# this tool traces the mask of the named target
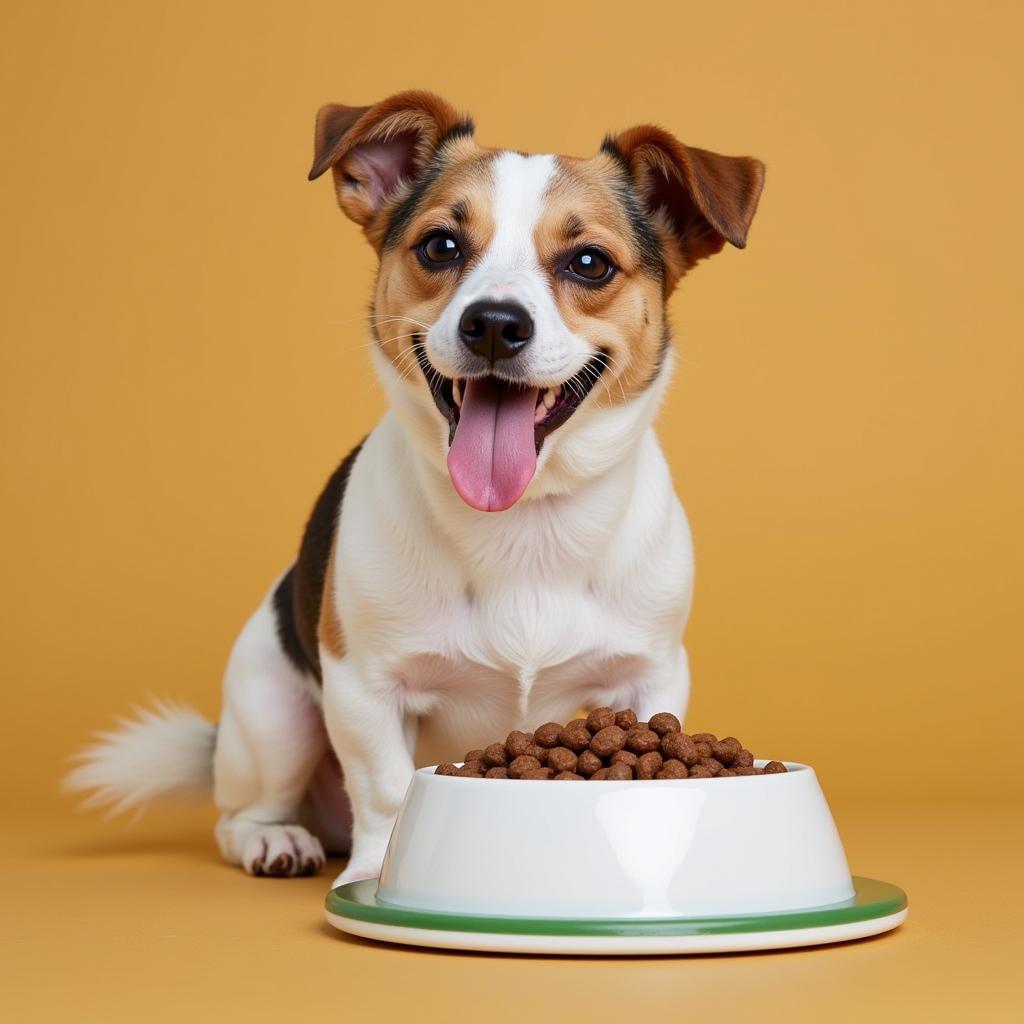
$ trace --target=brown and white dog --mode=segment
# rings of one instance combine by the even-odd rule
[[[245,626],[229,658],[219,727],[184,709],[165,706],[141,714],[85,752],[69,783],[123,809],[165,793],[211,789],[221,815],[215,834],[224,858],[254,874],[292,876],[320,869],[325,847],[352,854],[339,882],[376,875],[414,764],[450,757],[513,729],[567,716],[586,705],[634,706],[642,717],[666,707],[684,712],[690,681],[681,636],[689,610],[693,565],[689,528],[651,425],[673,365],[666,301],[684,273],[729,242],[742,248],[762,189],[763,164],[686,146],[658,127],[641,126],[606,139],[595,156],[584,159],[484,148],[474,141],[472,123],[435,94],[410,90],[370,107],[325,106],[318,115],[312,179],[331,171],[340,208],[362,228],[380,260],[372,306],[373,358],[391,408],[362,444],[344,459],[315,504],[296,559]]]

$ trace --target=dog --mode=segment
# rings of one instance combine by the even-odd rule
[[[214,833],[224,859],[255,875],[286,877],[318,872],[328,850],[350,855],[337,884],[377,876],[401,801],[416,765],[448,759],[506,733],[596,705],[633,706],[641,717],[666,708],[684,712],[691,683],[682,637],[691,602],[693,561],[690,531],[651,425],[672,372],[673,354],[666,302],[680,280],[696,263],[730,244],[743,249],[764,181],[763,163],[686,146],[662,128],[645,124],[608,137],[589,159],[524,153],[478,145],[472,122],[434,93],[407,90],[369,107],[326,105],[317,114],[311,181],[331,170],[338,206],[361,229],[380,260],[372,301],[372,360],[389,397],[389,410],[364,441],[344,458],[314,505],[296,558],[245,625],[230,654],[217,727],[185,707],[163,704],[140,713],[82,753],[67,785],[121,811],[165,794],[211,793],[221,814]]]

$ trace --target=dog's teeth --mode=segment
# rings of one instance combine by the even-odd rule
[[[456,406],[461,406],[462,402],[462,394],[460,382],[457,379],[452,382],[452,389],[453,399]]]
[[[535,410],[534,423],[538,424],[544,421],[549,411],[544,402],[540,402],[537,406]]]
[[[543,399],[543,405],[549,410],[553,408],[557,397],[555,388],[549,388],[544,392]],[[560,386],[558,390],[560,391]]]

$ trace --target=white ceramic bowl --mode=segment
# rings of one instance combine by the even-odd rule
[[[416,771],[391,838],[378,886],[378,899],[404,907],[451,912],[568,918],[720,916],[819,907],[849,899],[854,892],[844,850],[813,768],[787,761],[788,773],[730,778],[583,783],[473,779],[433,775],[433,767]]]

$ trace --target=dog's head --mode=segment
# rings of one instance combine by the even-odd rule
[[[596,155],[585,159],[483,148],[474,141],[472,123],[435,94],[414,91],[398,94],[372,107],[324,106],[318,114],[312,180],[331,168],[340,208],[362,228],[381,259],[371,315],[379,364],[417,438],[446,463],[454,488],[467,504],[483,511],[505,510],[517,502],[537,474],[532,494],[559,490],[598,472],[638,438],[649,422],[667,371],[670,338],[665,303],[678,281],[697,261],[721,250],[726,242],[743,248],[763,183],[764,165],[750,157],[727,157],[684,145],[659,127],[641,126],[607,138]]]

